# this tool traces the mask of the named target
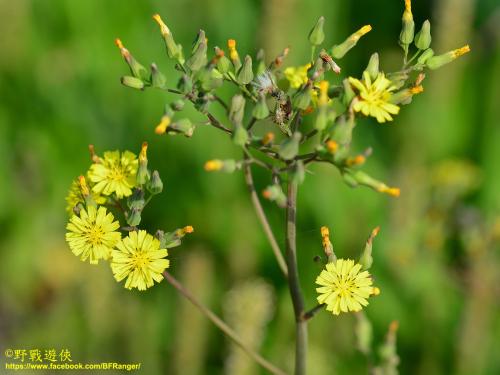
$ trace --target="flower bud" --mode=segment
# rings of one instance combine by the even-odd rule
[[[214,159],[215,160],[210,160],[205,163],[204,167],[205,171],[210,172],[215,171],[219,171],[223,168],[223,164],[224,165],[222,160]]]
[[[411,100],[413,96],[414,95],[418,94],[424,91],[423,86],[420,85],[408,88],[399,91],[391,95],[389,102],[396,105],[401,104],[408,104]]]
[[[136,208],[132,209],[131,209],[128,216],[126,220],[128,225],[132,226],[130,227],[135,227],[139,225],[141,221],[141,210],[139,209],[134,209]]]
[[[419,56],[417,60],[418,64],[422,65],[426,64],[427,60],[431,58],[434,54],[434,51],[430,48],[428,48]]]
[[[250,56],[246,55],[242,66],[239,70],[237,76],[237,81],[241,84],[245,85],[249,83],[253,80],[254,74],[253,76],[252,65],[252,60]]]
[[[357,347],[363,354],[368,355],[371,353],[371,350],[373,338],[373,329],[371,323],[363,312],[358,312],[360,313],[355,314],[357,320],[355,328],[355,333],[356,337]]]
[[[274,140],[275,136],[274,133],[270,132],[267,132],[262,139],[262,145],[266,146],[272,144]]]
[[[147,167],[148,163],[147,154],[147,149],[148,145],[147,142],[143,142],[141,150],[139,156],[139,164],[137,172],[136,179],[138,185],[143,185],[147,183],[149,181],[150,177],[150,173]]]
[[[166,78],[158,69],[157,65],[154,63],[152,64],[151,65],[151,77],[152,87],[163,89],[166,87]]]
[[[230,159],[223,160],[213,159],[215,160],[210,160],[205,163],[204,168],[207,172],[217,171],[221,171],[227,173],[232,173],[237,169],[238,169],[242,166],[235,161],[236,160]]]
[[[217,62],[216,64],[217,68],[221,74],[224,74],[230,71],[231,61],[225,56],[224,51],[219,48],[220,47],[215,47],[215,52],[217,59],[218,57]]]
[[[314,27],[311,30],[308,37],[310,42],[313,46],[317,46],[323,43],[325,36],[323,28],[324,28],[324,20],[325,20],[323,16],[321,16],[318,20]]]
[[[380,228],[381,227],[376,227],[371,233],[367,241],[366,242],[363,252],[360,257],[359,262],[362,266],[364,270],[368,270],[372,265],[373,264],[372,249],[373,239],[378,235]]]
[[[240,124],[242,123],[239,123],[235,125],[235,127],[232,139],[233,139],[234,144],[241,147],[245,146],[248,141],[249,137],[247,130]]]
[[[174,131],[180,133],[184,134],[186,137],[190,137],[193,135],[195,127],[188,118],[184,118],[176,121],[171,124],[169,128]]]
[[[158,14],[154,14],[153,18],[158,24],[160,27],[161,33],[164,40],[167,51],[168,56],[177,60],[180,64],[184,64],[184,59],[182,51],[182,46],[176,44],[171,33],[169,29]]]
[[[339,146],[337,142],[333,140],[330,140],[326,142],[326,149],[328,152],[329,153],[333,155],[334,154],[337,152]]]
[[[414,42],[416,47],[421,50],[425,50],[428,49],[431,43],[432,39],[430,29],[430,24],[429,20],[425,20],[423,24],[421,29],[415,36],[415,40]]]
[[[131,209],[141,210],[143,209],[145,205],[144,192],[142,189],[134,189],[133,194],[128,197],[127,202],[127,206]]]
[[[143,90],[145,86],[145,82],[140,79],[132,76],[124,76],[122,77],[121,78],[121,83],[125,86],[135,89],[139,90]]]
[[[155,133],[159,135],[161,135],[165,133],[167,129],[171,122],[171,118],[167,115],[164,115],[161,119],[160,123],[155,127]]]
[[[266,70],[267,69],[265,61],[265,54],[263,49],[259,49],[259,50],[256,56],[257,66],[256,71],[256,75],[258,75],[263,74]]]
[[[347,78],[342,81],[344,91],[344,95],[343,96],[342,101],[345,106],[349,106],[351,102],[354,98],[356,95],[350,83],[348,78]]]
[[[177,87],[181,92],[185,93],[189,93],[192,91],[193,85],[191,78],[184,74],[179,80],[177,86]]]
[[[407,51],[409,46],[412,42],[414,38],[414,30],[415,26],[411,9],[411,0],[405,0],[405,9],[403,13],[402,20],[402,29],[399,38],[400,45]]]
[[[207,44],[204,30],[200,30],[198,34],[197,40],[194,46],[192,54],[188,60],[187,59],[186,66],[193,71],[197,71],[207,64]]]
[[[245,104],[245,100],[243,96],[239,94],[233,96],[229,112],[229,118],[231,122],[235,125],[241,125],[243,121]]]
[[[176,100],[170,104],[170,108],[174,111],[179,112],[177,111],[182,111],[183,107],[184,109],[185,102],[183,99],[180,99]]]
[[[280,207],[282,208],[286,207],[287,198],[279,184],[275,184],[267,187],[262,193],[262,195],[264,198],[274,202]]]
[[[260,120],[264,119],[268,117],[270,112],[268,107],[266,101],[265,95],[261,94],[257,102],[254,107],[252,112],[252,116],[258,120]]]
[[[115,43],[118,47],[122,56],[128,65],[133,76],[142,80],[146,81],[150,78],[146,68],[137,61],[123,45],[120,39],[115,39]]]
[[[469,52],[471,48],[466,44],[464,47],[450,51],[444,54],[436,56],[433,56],[426,61],[426,66],[433,70],[438,68],[444,65],[449,63],[459,57]]]
[[[320,231],[322,238],[322,245],[326,256],[328,261],[328,263],[332,263],[336,261],[337,259],[335,254],[333,250],[333,246],[330,239],[330,235],[329,228],[325,226],[320,227]]]
[[[360,38],[372,30],[371,25],[365,25],[357,31],[349,36],[345,41],[338,45],[333,46],[330,53],[333,58],[339,59],[343,57],[347,52],[355,46]]]
[[[365,70],[369,75],[373,82],[376,79],[379,73],[379,57],[378,53],[373,53],[370,58],[367,66]]]
[[[154,195],[161,193],[163,190],[163,183],[157,170],[153,171],[152,176],[147,186],[149,192]]]
[[[385,184],[373,178],[364,172],[362,171],[354,171],[346,170],[343,175],[344,179],[350,186],[355,187],[361,185],[369,187],[379,192],[387,194],[397,198],[400,194],[399,188],[395,188],[389,187]]]
[[[233,39],[229,39],[227,43],[231,60],[235,69],[235,72],[239,70],[241,66],[241,61],[239,57],[239,55],[236,48],[236,41]]]
[[[300,132],[295,132],[291,137],[284,140],[280,145],[278,153],[281,158],[285,160],[291,160],[295,158],[299,151],[299,144],[302,136]]]
[[[335,124],[333,128],[332,135],[332,139],[336,141],[339,145],[344,147],[350,145],[352,138],[352,133],[355,126],[354,116],[344,116],[339,117]]]

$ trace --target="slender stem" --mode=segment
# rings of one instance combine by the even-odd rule
[[[220,318],[208,308],[199,301],[186,289],[182,285],[179,281],[166,271],[164,271],[163,275],[167,281],[176,289],[215,325],[230,339],[260,365],[271,373],[278,375],[286,375],[285,372],[268,361],[246,344],[234,330],[230,327]]]
[[[226,113],[230,112],[229,111],[229,108],[227,104],[226,104],[224,100],[217,95],[214,95],[215,100],[225,109]]]
[[[273,252],[275,256],[279,266],[284,275],[287,276],[288,272],[286,263],[282,253],[274,235],[255,189],[251,168],[251,166],[247,164],[243,166],[245,179],[251,198],[255,211],[260,222],[271,246]],[[245,153],[245,159],[248,159],[248,157]]]
[[[297,265],[296,250],[296,220],[297,184],[289,174],[286,213],[286,258],[288,269],[288,282],[295,315],[296,325],[296,345],[295,368],[295,375],[306,375],[307,342],[307,321],[303,320],[304,308],[304,300],[300,285]]]
[[[219,129],[224,131],[229,134],[232,134],[232,131],[220,123],[211,113],[207,113],[206,115],[211,125]]]

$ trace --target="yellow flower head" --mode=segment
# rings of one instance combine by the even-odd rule
[[[84,204],[85,200],[79,180],[74,180],[72,182],[66,198],[67,205],[66,210],[70,216],[74,214],[73,208],[79,204]],[[106,202],[106,197],[92,191],[91,196],[93,200],[96,204],[101,205]]]
[[[159,282],[163,279],[162,272],[169,267],[170,261],[164,258],[168,255],[167,249],[160,249],[160,241],[143,230],[130,232],[129,236],[122,239],[116,246],[117,250],[112,250],[112,255],[111,268],[115,278],[119,282],[127,278],[125,284],[125,288],[129,289],[136,288],[139,290],[145,290],[153,285],[154,281]]]
[[[114,192],[119,199],[132,195],[132,189],[136,184],[136,177],[138,166],[138,161],[135,154],[129,151],[121,153],[117,151],[104,152],[104,158],[100,159],[100,162],[92,164],[88,174],[91,182],[95,184],[92,189],[95,193],[101,193],[105,195],[110,195]]]
[[[376,118],[379,123],[382,123],[393,120],[391,114],[398,114],[400,110],[398,106],[389,102],[395,87],[391,85],[391,81],[385,77],[383,73],[380,72],[373,83],[368,72],[364,72],[362,81],[351,77],[348,78],[350,83],[358,92],[358,97],[354,104],[353,109],[357,112],[361,112],[366,116],[371,116]]]
[[[310,63],[306,65],[297,67],[287,67],[284,71],[285,78],[289,81],[292,88],[299,88],[304,84],[308,82],[307,72],[311,65]]]
[[[359,311],[368,304],[367,298],[376,291],[372,284],[372,280],[368,271],[361,271],[362,266],[349,259],[339,259],[334,262],[328,263],[325,268],[316,279],[316,284],[321,285],[316,290],[320,295],[316,298],[320,304],[327,304],[326,311],[331,311],[334,315],[338,315],[342,312]]]
[[[107,212],[105,207],[98,207],[90,206],[86,209],[82,209],[79,216],[75,215],[72,216],[67,226],[66,240],[71,250],[76,256],[80,256],[82,261],[86,261],[88,257],[91,264],[97,264],[99,259],[108,259],[111,253],[112,249],[121,238],[120,232],[116,231],[120,225],[118,221],[114,221],[113,215]]]

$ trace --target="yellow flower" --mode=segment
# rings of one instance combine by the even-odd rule
[[[97,264],[99,259],[108,259],[112,249],[121,238],[121,233],[116,231],[120,225],[118,221],[114,221],[113,215],[107,212],[106,208],[102,206],[98,208],[90,206],[86,209],[81,209],[79,216],[75,215],[72,216],[66,228],[68,231],[66,234],[66,239],[72,252],[77,256],[81,256],[81,260],[85,262],[88,257],[91,264]]]
[[[289,81],[292,88],[299,88],[308,81],[307,72],[311,65],[310,63],[306,65],[297,67],[288,67],[284,70],[285,78]]]
[[[93,163],[88,173],[90,181],[94,183],[92,190],[97,193],[101,193],[105,195],[110,195],[114,192],[119,199],[132,195],[132,189],[136,184],[136,177],[138,165],[138,161],[136,157],[132,152],[128,151],[121,153],[117,151],[104,152],[104,158],[101,158],[99,163]]]
[[[349,77],[349,82],[358,90],[359,94],[355,102],[353,107],[356,112],[361,112],[366,116],[371,116],[376,118],[379,123],[383,123],[387,121],[392,121],[392,117],[391,114],[398,114],[400,110],[398,106],[389,102],[395,87],[391,85],[391,81],[387,79],[383,73],[379,73],[373,84],[368,72],[364,72],[362,81],[351,77]]]
[[[316,284],[321,285],[316,290],[320,295],[317,297],[318,303],[327,305],[327,311],[331,311],[334,315],[338,315],[342,312],[359,311],[368,304],[367,300],[371,294],[375,294],[378,290],[372,286],[372,280],[368,271],[361,271],[362,266],[349,259],[339,259],[334,262],[328,263],[325,268],[316,279]]]
[[[71,217],[74,213],[73,208],[81,203],[84,204],[85,202],[78,180],[74,179],[72,182],[66,198],[67,205],[66,210]],[[101,205],[106,202],[106,197],[92,191],[91,194],[92,198],[96,204]]]
[[[116,246],[117,250],[112,250],[112,255],[111,268],[115,278],[119,282],[126,278],[125,288],[129,289],[136,288],[139,290],[145,290],[154,284],[153,280],[159,282],[163,279],[162,272],[169,267],[169,259],[164,259],[168,254],[167,249],[160,249],[160,241],[143,230],[131,232],[128,236],[121,240]]]

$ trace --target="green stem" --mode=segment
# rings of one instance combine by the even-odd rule
[[[271,373],[277,375],[286,375],[285,372],[268,361],[246,344],[234,330],[230,327],[220,318],[207,307],[199,301],[176,279],[168,272],[164,270],[163,275],[166,281],[172,285],[178,291],[215,325],[230,339],[260,365]]]
[[[298,273],[296,251],[296,224],[297,190],[297,184],[289,174],[286,213],[286,251],[285,255],[288,269],[288,282],[293,305],[296,324],[296,345],[295,368],[295,375],[306,375],[307,342],[307,321],[303,319],[304,309],[304,300],[300,285]]]

